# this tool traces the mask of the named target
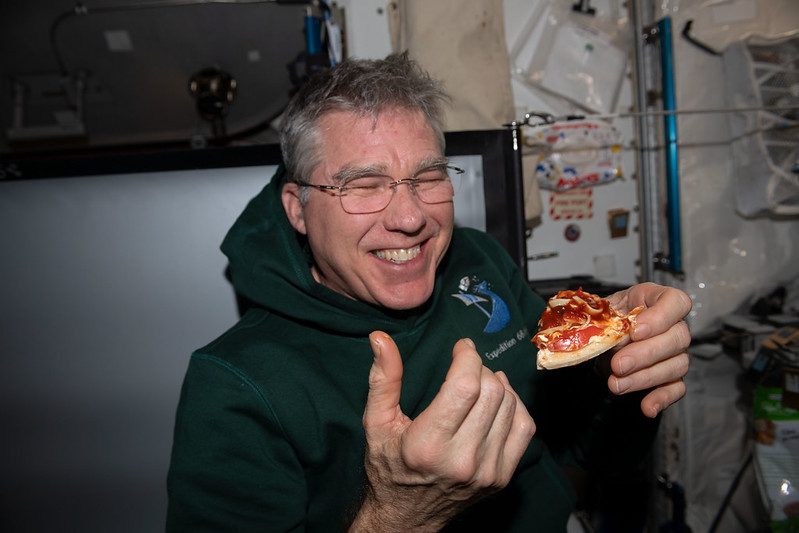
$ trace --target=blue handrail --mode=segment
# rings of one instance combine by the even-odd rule
[[[663,120],[665,148],[665,161],[667,201],[667,225],[669,250],[668,259],[668,269],[682,273],[681,242],[680,206],[678,144],[675,95],[674,70],[671,23],[670,18],[665,18],[658,23],[660,42],[661,77],[663,108],[665,112]]]

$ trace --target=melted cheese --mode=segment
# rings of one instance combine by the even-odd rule
[[[610,335],[616,335],[620,336],[626,334],[630,326],[630,321],[627,316],[611,308],[609,302],[596,295],[579,291],[561,291],[554,298],[550,299],[539,323],[539,331],[532,340],[541,348],[551,346],[559,340],[571,337],[580,340],[575,340],[569,350],[577,349],[588,344],[598,337],[604,337]],[[602,333],[593,335],[588,338],[580,338],[578,332],[592,326],[602,329]],[[632,311],[631,315],[636,314],[640,309]]]

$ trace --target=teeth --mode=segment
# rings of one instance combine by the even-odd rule
[[[396,263],[403,263],[413,259],[421,252],[421,247],[418,245],[409,249],[402,249],[380,250],[373,252],[377,257],[386,260]]]

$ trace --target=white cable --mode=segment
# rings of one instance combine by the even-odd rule
[[[647,116],[661,116],[687,114],[703,114],[726,113],[739,113],[757,111],[783,111],[799,109],[799,105],[788,105],[786,106],[763,106],[741,107],[714,108],[704,109],[680,110],[660,110],[637,112],[627,112],[611,114],[592,114],[580,115],[586,118],[593,118],[606,119]]]

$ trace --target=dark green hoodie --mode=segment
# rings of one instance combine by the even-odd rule
[[[180,397],[168,483],[169,499],[167,531],[283,532],[288,531],[329,532],[343,530],[357,508],[364,484],[363,459],[365,441],[362,420],[373,357],[367,336],[376,329],[389,333],[397,343],[404,362],[401,408],[411,419],[424,409],[439,390],[450,363],[453,344],[460,338],[471,337],[489,369],[504,371],[536,420],[538,430],[509,486],[452,522],[449,531],[563,531],[576,497],[558,463],[589,467],[593,464],[613,467],[640,458],[629,454],[651,438],[655,426],[641,416],[636,399],[612,399],[589,365],[548,373],[536,371],[534,345],[529,341],[545,303],[533,293],[507,253],[484,232],[456,228],[448,254],[440,266],[433,295],[423,307],[411,313],[394,313],[350,299],[317,283],[311,274],[309,257],[300,238],[287,221],[279,198],[284,176],[280,170],[270,184],[253,199],[231,229],[221,248],[230,261],[233,284],[238,294],[252,303],[240,321],[221,337],[192,355]],[[630,428],[646,429],[630,437]]]

